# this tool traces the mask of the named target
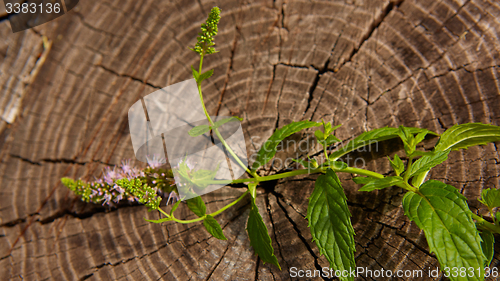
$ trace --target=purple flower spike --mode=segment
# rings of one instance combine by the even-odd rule
[[[133,168],[130,165],[130,159],[126,159],[128,160],[121,161],[121,168],[125,174],[129,175],[133,172]]]
[[[104,198],[105,200],[102,204],[102,205],[106,204],[110,204],[109,203],[111,200],[111,196],[108,192],[105,196],[104,194]]]
[[[150,158],[147,156],[146,156],[148,164],[151,168],[157,168],[165,164],[166,164],[166,159],[158,156],[159,155],[154,155],[152,156],[154,157]]]
[[[110,185],[112,185],[114,180],[123,178],[119,175],[121,174],[116,171],[115,166],[112,170],[110,167],[106,167],[104,171],[103,172],[104,176],[103,177],[104,181]]]

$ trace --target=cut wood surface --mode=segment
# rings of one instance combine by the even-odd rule
[[[257,204],[271,235],[275,252],[282,269],[261,262],[251,248],[245,228],[249,210],[249,201],[243,201],[217,217],[228,240],[221,241],[209,236],[201,224],[150,224],[142,218],[156,219],[159,215],[141,206],[122,206],[112,209],[82,202],[60,183],[60,177],[91,179],[100,176],[103,167],[119,164],[122,159],[135,159],[128,127],[127,111],[134,102],[160,88],[191,78],[190,65],[198,65],[198,56],[187,48],[195,44],[200,25],[215,4],[222,9],[219,33],[215,40],[219,53],[205,57],[205,69],[214,68],[214,74],[203,86],[208,111],[212,114],[241,116],[250,156],[275,129],[294,121],[322,119],[343,125],[336,133],[341,140],[348,140],[369,129],[402,125],[426,128],[441,133],[455,123],[480,122],[500,125],[500,3],[496,0],[405,0],[283,1],[106,0],[102,1],[82,1],[68,14],[30,30],[12,33],[4,9],[0,10],[0,259],[0,280],[289,280],[291,267],[314,270],[329,266],[313,242],[305,219],[308,197],[313,190],[315,175],[290,178],[258,186]],[[348,175],[340,174],[349,202],[355,233],[357,266],[385,270],[424,270],[424,278],[372,278],[361,276],[355,280],[445,280],[442,274],[437,278],[426,277],[427,270],[438,266],[437,258],[429,251],[423,232],[405,217],[401,205],[403,190],[395,187],[370,193],[361,193]],[[449,160],[432,171],[429,176],[455,186],[468,198],[472,212],[487,215],[476,199],[483,188],[499,188],[500,158],[498,147],[490,144],[450,154]],[[387,174],[391,171],[388,160],[378,154],[400,152],[400,145],[381,144],[377,153],[361,153],[368,169]],[[240,187],[227,187],[203,196],[209,211],[214,211],[238,197],[245,189]],[[280,172],[278,161],[258,171],[263,174]],[[290,147],[277,154],[279,158],[296,157],[297,151]],[[183,203],[177,217],[194,218]],[[500,264],[500,246],[497,242],[493,267]],[[290,137],[295,140],[307,139],[310,131]],[[429,148],[437,139],[430,139],[424,145]]]

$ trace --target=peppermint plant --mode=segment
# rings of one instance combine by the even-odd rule
[[[340,280],[354,280],[354,276],[343,274],[356,269],[354,232],[346,197],[337,173],[349,173],[355,175],[354,182],[360,185],[359,192],[368,192],[396,186],[406,191],[402,201],[402,207],[406,216],[423,230],[430,250],[438,260],[444,275],[452,280],[482,280],[489,276],[498,276],[495,268],[490,270],[489,266],[493,258],[494,234],[500,234],[500,212],[495,212],[500,205],[500,189],[484,189],[478,199],[489,211],[489,217],[483,217],[472,212],[467,204],[467,200],[455,187],[439,181],[426,179],[430,170],[448,159],[449,152],[500,141],[500,127],[481,123],[470,123],[453,126],[440,135],[427,129],[400,126],[399,128],[384,127],[365,132],[334,151],[331,147],[342,142],[333,134],[340,125],[334,126],[329,122],[297,121],[277,129],[269,139],[263,144],[251,166],[247,167],[234,152],[221,135],[218,128],[228,122],[241,120],[238,116],[213,122],[205,107],[201,86],[203,82],[213,74],[213,70],[203,71],[203,58],[216,52],[214,40],[220,16],[220,9],[216,7],[211,10],[206,22],[202,24],[197,43],[192,50],[200,55],[199,68],[190,67],[198,87],[199,97],[209,125],[202,125],[192,128],[187,137],[196,137],[209,132],[216,135],[226,150],[241,167],[247,171],[249,178],[227,181],[215,179],[215,172],[197,170],[187,163],[178,164],[180,173],[190,186],[202,189],[211,184],[247,184],[247,190],[237,199],[215,212],[208,213],[203,199],[199,196],[184,201],[197,218],[189,220],[175,218],[175,212],[181,202],[173,176],[172,171],[160,168],[163,163],[153,160],[145,170],[134,169],[126,162],[113,169],[107,168],[104,172],[104,177],[91,183],[63,178],[62,182],[85,201],[111,205],[123,200],[141,203],[147,206],[149,210],[158,210],[162,216],[157,220],[147,220],[153,223],[161,223],[171,221],[184,224],[202,222],[207,231],[216,238],[226,240],[222,229],[215,217],[248,196],[250,200],[250,211],[246,228],[251,246],[264,263],[270,263],[281,269],[273,248],[271,239],[256,203],[256,189],[260,183],[305,174],[319,174],[312,193],[308,200],[307,218],[312,237],[321,254],[325,256],[333,270],[340,272]],[[305,168],[262,177],[257,174],[258,169],[265,165],[275,156],[278,144],[290,135],[315,127],[314,137],[322,147],[321,157],[294,160]],[[400,139],[404,146],[405,157],[394,156],[388,159],[394,174],[387,176],[368,170],[349,166],[341,160],[343,156],[372,144],[391,139]],[[432,150],[426,152],[416,146],[431,134],[440,138]],[[168,212],[159,207],[163,198],[173,203]],[[452,273],[458,268],[457,274]]]

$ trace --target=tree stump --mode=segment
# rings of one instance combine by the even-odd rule
[[[259,186],[257,203],[269,230],[282,270],[261,261],[254,253],[245,230],[250,201],[241,202],[216,218],[222,226],[228,241],[221,241],[209,236],[201,224],[150,224],[142,218],[158,219],[158,212],[148,212],[144,206],[122,206],[112,209],[82,202],[60,183],[61,176],[91,180],[106,166],[119,164],[121,159],[134,158],[128,127],[127,110],[138,99],[160,88],[191,78],[190,65],[198,64],[198,56],[187,48],[194,45],[199,28],[212,6],[217,5],[223,10],[216,46],[220,52],[205,58],[205,69],[214,68],[214,74],[204,85],[205,100],[210,114],[242,116],[249,156],[277,129],[293,121],[322,119],[344,125],[336,132],[339,138],[346,141],[369,129],[402,125],[426,128],[441,133],[455,123],[480,122],[500,125],[500,4],[495,0],[405,0],[283,1],[127,0],[123,1],[82,1],[69,13],[43,25],[18,33],[12,33],[3,6],[0,11],[0,82],[2,86],[0,101],[1,194],[0,199],[0,280],[57,280],[289,280],[291,267],[314,270],[329,266],[313,242],[305,218],[308,199],[314,185],[314,175],[285,179]],[[348,175],[340,174],[348,198],[355,233],[357,266],[385,270],[427,270],[438,266],[437,258],[429,251],[423,232],[405,217],[401,205],[403,190],[395,187],[371,193],[361,193]],[[499,186],[500,156],[497,146],[490,144],[450,154],[449,160],[432,171],[429,176],[453,185],[465,195],[473,212],[487,215],[476,200],[482,189]],[[246,189],[232,186],[203,196],[209,211],[214,211],[238,197]],[[366,159],[367,168],[383,173],[391,171],[388,161],[372,151]],[[379,278],[360,277],[355,280],[445,280],[443,276],[432,278],[425,277]],[[280,160],[297,156],[297,151],[289,147],[278,154]],[[268,174],[283,170],[278,161],[258,172]],[[181,204],[178,217],[187,219],[195,217]],[[295,140],[304,140],[311,136],[307,132],[290,137]],[[399,153],[392,144],[383,146],[384,152]],[[498,243],[492,266],[499,266]],[[429,147],[436,141],[431,138],[424,146]]]

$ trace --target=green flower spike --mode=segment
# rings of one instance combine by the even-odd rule
[[[214,46],[213,37],[217,35],[218,29],[217,25],[220,19],[220,9],[217,7],[213,7],[205,23],[202,24],[201,27],[202,32],[200,32],[197,38],[197,42],[193,50],[194,51],[201,55],[207,54],[211,54],[216,53],[215,49],[211,46]]]

